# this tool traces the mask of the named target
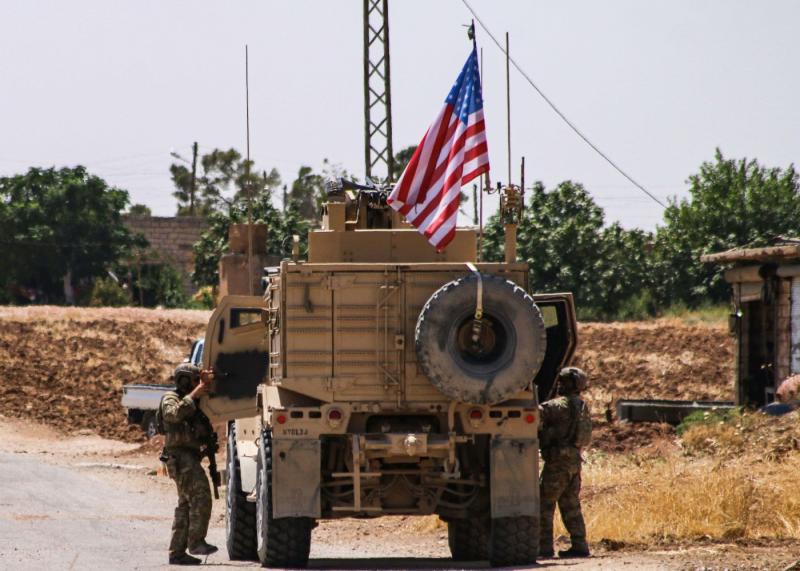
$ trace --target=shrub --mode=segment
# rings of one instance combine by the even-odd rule
[[[89,306],[94,307],[117,307],[126,306],[131,304],[131,300],[129,292],[109,277],[95,280],[91,292],[89,300]]]
[[[205,309],[209,310],[214,309],[215,305],[216,297],[214,289],[212,286],[206,286],[199,289],[192,297],[188,305],[188,308],[193,309]]]

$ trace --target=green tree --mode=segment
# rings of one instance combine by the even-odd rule
[[[800,233],[800,190],[797,173],[792,164],[787,169],[763,167],[756,160],[740,159],[726,159],[717,148],[714,162],[704,162],[697,173],[689,177],[690,198],[671,201],[664,214],[664,226],[657,231],[654,255],[654,291],[658,302],[663,305],[681,302],[693,306],[706,301],[721,302],[728,300],[729,290],[718,267],[701,263],[699,259],[702,254],[736,247],[766,245],[779,235]]]
[[[251,194],[254,200],[265,192],[272,192],[281,186],[281,178],[277,170],[259,171],[255,168],[254,163],[243,158],[236,149],[231,148],[227,150],[215,149],[200,158],[202,172],[200,176],[196,177],[197,193],[195,200],[195,214],[207,216],[214,211],[227,210],[237,203],[246,200]],[[173,164],[170,168],[174,183],[177,189],[174,195],[178,200],[179,205],[178,214],[188,214],[189,190],[191,186],[191,171],[183,165]]]
[[[207,201],[198,201],[197,191],[198,187],[197,173],[198,143],[194,142],[192,146],[192,158],[191,162],[175,152],[170,153],[173,157],[189,165],[189,167],[176,163],[170,164],[170,171],[173,182],[176,188],[172,195],[178,200],[178,208],[177,215],[180,216],[186,215],[191,216],[208,214],[209,204]]]
[[[220,257],[228,250],[228,233],[231,224],[247,222],[248,216],[247,202],[241,197],[231,203],[227,209],[214,211],[209,216],[209,226],[194,247],[195,257],[195,266],[193,277],[195,283],[202,286],[219,284],[218,266]],[[272,202],[272,191],[262,187],[260,192],[253,197],[252,217],[254,222],[266,224],[268,229],[266,249],[268,254],[287,256],[291,251],[290,236],[298,233],[305,241],[308,226],[308,222],[300,215],[296,205],[291,200],[285,214],[275,208]]]
[[[150,208],[143,204],[132,204],[128,210],[128,214],[134,216],[148,217],[152,216],[152,212]]]
[[[614,317],[624,303],[631,297],[639,294],[645,287],[648,234],[641,231],[627,231],[616,224],[604,229],[604,213],[581,184],[566,180],[550,192],[538,181],[526,197],[526,206],[518,227],[518,258],[529,263],[531,287],[536,292],[569,291],[574,293],[579,313],[583,319],[606,319]],[[504,257],[504,228],[499,215],[495,214],[490,220],[484,232],[483,259],[489,261],[501,261]]]
[[[13,284],[38,290],[47,301],[74,303],[76,285],[88,288],[91,278],[105,274],[108,267],[125,255],[136,240],[122,223],[121,214],[128,203],[128,192],[108,185],[104,180],[88,173],[83,166],[72,168],[50,169],[32,168],[24,174],[0,178],[0,260],[0,283],[7,287]]]
[[[296,177],[291,186],[288,197],[290,202],[295,204],[301,216],[305,219],[317,222],[320,218],[320,208],[321,204],[324,200],[324,186],[325,180],[322,175],[314,173],[312,168],[308,166],[301,166]]]
[[[394,155],[394,161],[392,177],[393,181],[397,181],[415,152],[418,145],[414,145],[403,148]]]

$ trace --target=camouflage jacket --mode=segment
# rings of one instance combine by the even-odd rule
[[[584,404],[578,395],[556,397],[541,404],[539,408],[541,421],[539,428],[540,447],[542,451],[542,456],[545,461],[562,461],[570,463],[581,462],[580,450],[575,446],[573,440],[576,420],[574,411],[580,411]]]
[[[182,448],[200,451],[209,435],[208,424],[199,412],[193,399],[188,396],[181,398],[176,392],[169,392],[163,398],[161,402],[163,420],[165,433],[165,449]]]

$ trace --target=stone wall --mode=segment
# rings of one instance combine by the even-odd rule
[[[184,280],[184,287],[188,295],[196,290],[191,281],[191,273],[194,268],[194,260],[193,247],[208,226],[206,219],[202,217],[183,216],[177,217],[134,216],[127,215],[122,218],[125,225],[130,231],[144,235],[151,246],[142,263],[166,263],[180,271]]]

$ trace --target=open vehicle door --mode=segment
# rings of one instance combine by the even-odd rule
[[[572,293],[558,293],[556,294],[538,294],[532,295],[535,302],[540,309],[545,323],[547,339],[547,347],[543,363],[535,378],[539,403],[553,397],[553,390],[558,374],[562,368],[570,364],[574,355],[577,345],[577,323]]]
[[[258,412],[256,398],[257,388],[264,380],[267,374],[269,358],[268,329],[261,317],[267,307],[264,299],[258,296],[231,295],[223,298],[212,315],[207,327],[203,357],[203,369],[214,369],[215,379],[207,395],[201,402],[201,407],[214,422],[257,416]]]

